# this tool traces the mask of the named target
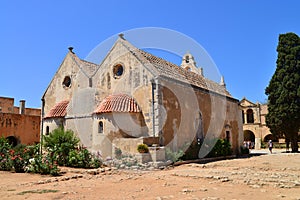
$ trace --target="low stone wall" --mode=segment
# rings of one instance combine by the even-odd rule
[[[154,162],[161,161],[165,161],[165,148],[163,147],[149,147],[149,153],[139,153],[137,150],[137,146],[140,144],[145,144],[150,145],[146,143],[151,141],[155,141],[155,139],[143,138],[118,138],[113,140],[113,148],[112,150],[113,154],[113,158],[117,158],[115,153],[117,148],[121,150],[123,155],[131,155],[136,157],[139,163]]]
[[[135,154],[135,156],[137,159],[139,163],[155,162],[159,162],[162,161],[162,162],[166,160],[165,157],[165,148],[163,147],[149,147],[149,153],[139,153]]]
[[[122,151],[122,154],[130,154],[132,155],[138,153],[137,148],[138,144],[143,144],[143,138],[118,138],[113,140],[113,157],[115,157],[115,149],[118,148]]]

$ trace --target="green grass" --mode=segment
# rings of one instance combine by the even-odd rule
[[[30,194],[28,193],[33,194],[38,194],[51,193],[55,193],[59,191],[59,190],[44,189],[42,190],[32,190],[24,191],[16,194],[19,195],[21,195]]]

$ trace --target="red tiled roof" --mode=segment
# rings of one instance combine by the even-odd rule
[[[151,65],[147,65],[152,71],[154,74],[168,77],[169,78],[181,81],[195,86],[215,92],[220,94],[224,94],[227,96],[231,97],[230,93],[222,86],[215,82],[206,78],[205,77],[195,73],[182,68],[179,66],[142,50],[137,48],[130,44],[127,40],[123,40],[122,42],[131,52],[134,55],[141,61],[146,64],[147,62]]]
[[[94,113],[99,114],[99,113],[118,112],[141,112],[141,109],[133,98],[125,94],[116,94],[114,95],[110,95],[108,96],[102,101],[94,112]]]
[[[68,104],[69,104],[69,101],[67,100],[63,100],[65,101],[62,101],[58,103],[56,103],[54,107],[52,107],[45,117],[46,118],[56,118],[65,117]]]

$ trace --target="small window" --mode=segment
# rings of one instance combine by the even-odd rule
[[[226,131],[226,140],[229,141],[230,141],[230,131]]]
[[[103,133],[103,123],[104,122],[100,121],[98,127],[98,133],[102,133],[101,134]]]
[[[119,77],[123,74],[124,70],[124,67],[120,64],[118,64],[114,66],[113,69],[114,78],[118,78]]]
[[[50,130],[49,132],[49,126],[47,126],[46,129],[46,135],[49,135]]]
[[[66,76],[63,81],[63,83],[62,83],[65,88],[69,88],[71,85],[71,80],[70,76]]]

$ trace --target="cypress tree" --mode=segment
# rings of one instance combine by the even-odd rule
[[[274,136],[280,136],[284,135],[287,140],[291,141],[292,152],[298,152],[298,134],[300,127],[300,39],[295,33],[288,33],[284,34],[280,34],[277,49],[278,55],[276,63],[277,65],[276,70],[271,79],[265,91],[265,92],[268,97],[268,113],[266,116],[266,123],[271,132]]]

